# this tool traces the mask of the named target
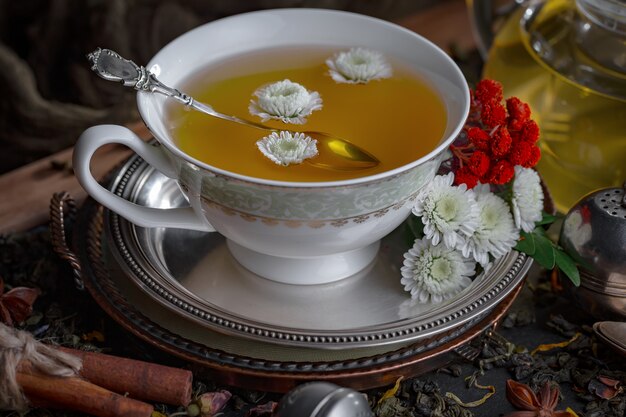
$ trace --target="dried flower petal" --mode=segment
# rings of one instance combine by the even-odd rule
[[[0,304],[0,322],[2,322],[8,325],[9,326],[13,326],[13,323],[14,324],[8,309],[1,303]]]
[[[510,413],[503,417],[537,417],[537,412],[535,411],[530,411],[524,410],[526,411],[515,411]]]
[[[20,323],[30,316],[32,312],[32,306],[40,293],[39,289],[23,287],[17,287],[3,294],[4,288],[4,282],[0,277],[0,320],[10,326],[11,326],[15,323]]]
[[[392,397],[396,396],[397,393],[400,387],[400,383],[405,378],[401,375],[396,381],[393,387],[389,389],[382,395],[377,404],[380,404],[385,400]]]
[[[552,388],[548,382],[547,382],[541,387],[538,398],[542,408],[546,408],[550,410],[554,410],[558,402],[559,398],[559,389],[556,387]]]
[[[609,400],[615,397],[624,391],[620,385],[620,381],[600,375],[595,378],[589,381],[588,390],[591,393],[603,399]]]
[[[538,398],[528,385],[516,382],[510,378],[507,382],[506,396],[510,403],[517,408],[524,410],[533,411],[537,410],[540,406]]]
[[[208,392],[203,394],[197,399],[197,403],[200,408],[200,415],[203,417],[211,417],[217,414],[225,406],[232,396],[230,392],[225,390],[221,390],[216,392]]]
[[[267,402],[267,403],[250,408],[246,414],[246,417],[270,417],[275,409],[278,403],[271,401]]]
[[[508,414],[506,417],[523,417],[527,416],[534,417],[571,417],[570,411],[555,411],[559,398],[559,390],[558,385],[552,386],[547,381],[541,388],[539,397],[532,391],[528,385],[519,383],[509,379],[507,382],[507,390],[506,392],[507,398],[512,405],[523,410]]]

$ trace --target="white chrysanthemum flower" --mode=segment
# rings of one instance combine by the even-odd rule
[[[473,256],[476,261],[485,267],[489,262],[489,253],[496,259],[508,253],[516,244],[519,238],[519,230],[515,225],[510,210],[509,206],[506,201],[491,192],[488,184],[474,187],[476,201],[479,211],[479,224],[474,233],[467,240],[461,251],[465,257]]]
[[[333,58],[327,60],[326,63],[329,68],[329,72],[334,81],[341,83],[366,83],[372,80],[387,78],[392,77],[392,70],[382,54],[376,51],[363,48],[351,48],[349,51],[336,54]]]
[[[535,223],[542,219],[543,201],[544,197],[538,174],[532,169],[519,166],[515,166],[515,175],[512,189],[513,193],[511,204],[514,218],[516,226],[529,234],[535,227]]]
[[[475,262],[471,259],[463,257],[459,251],[441,245],[435,246],[426,238],[415,240],[414,246],[403,255],[405,259],[401,271],[402,276],[401,281],[405,290],[410,292],[412,298],[422,303],[429,302],[438,303],[457,294],[470,285],[472,281],[469,277],[475,273]]]
[[[433,245],[438,245],[442,239],[447,248],[462,248],[467,238],[473,234],[478,225],[478,209],[473,191],[467,189],[466,185],[453,186],[454,176],[452,172],[444,176],[436,176],[430,184],[426,185],[418,195],[412,211],[416,216],[420,217],[424,226],[424,233],[427,238],[432,240]]]
[[[279,133],[273,132],[269,135],[256,142],[259,149],[265,156],[277,164],[285,166],[292,164],[300,164],[304,159],[311,158],[319,153],[316,146],[317,141],[302,133],[294,133],[287,131],[280,131]]]
[[[249,112],[253,115],[260,116],[263,122],[271,119],[276,119],[285,123],[302,124],[306,123],[306,116],[308,116],[314,111],[322,108],[322,100],[318,92],[309,92],[304,86],[286,79],[281,81],[267,85],[256,90],[253,94],[257,97],[257,101],[251,100],[249,106]]]

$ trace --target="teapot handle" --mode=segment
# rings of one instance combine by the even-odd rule
[[[488,56],[488,52],[495,36],[493,28],[493,23],[498,19],[507,17],[519,7],[524,5],[529,0],[512,0],[503,5],[495,5],[495,0],[466,0],[473,36],[476,40],[478,49],[484,61],[486,61]]]

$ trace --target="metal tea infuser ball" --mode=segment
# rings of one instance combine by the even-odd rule
[[[272,416],[275,417],[373,417],[373,414],[368,404],[364,395],[354,390],[326,382],[312,382],[298,386],[285,395],[280,401]]]
[[[570,288],[571,295],[583,309],[598,319],[626,321],[626,183],[620,188],[607,188],[596,191],[584,197],[569,211],[564,220],[560,237],[560,245],[579,265],[581,281],[579,288]]]

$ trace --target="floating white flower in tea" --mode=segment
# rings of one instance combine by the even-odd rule
[[[253,94],[257,97],[257,101],[251,100],[249,106],[249,112],[253,115],[259,116],[264,122],[270,119],[274,119],[279,120],[285,123],[298,124],[305,124],[307,115],[308,116],[314,111],[322,108],[322,100],[318,92],[310,92],[303,86],[287,79],[267,85],[256,90]]]
[[[279,132],[273,132],[269,135],[256,142],[259,149],[265,156],[277,164],[285,166],[302,163],[305,159],[313,157],[318,154],[317,145],[317,141],[302,133],[294,133],[287,131],[281,131]]]
[[[467,189],[466,185],[453,186],[454,174],[450,173],[446,175],[438,175],[427,185],[420,192],[417,197],[412,211],[416,216],[421,217],[424,225],[424,233],[427,238],[432,240],[433,245],[438,245],[441,240],[449,248],[461,248],[468,237],[472,235],[478,226],[478,209],[473,191]]]
[[[512,201],[512,210],[516,226],[529,233],[534,230],[536,222],[542,219],[542,210],[544,206],[543,201],[544,197],[538,174],[532,169],[523,167],[518,165],[514,167],[515,171],[512,189],[513,193]]]
[[[382,79],[391,77],[392,73],[392,68],[387,62],[382,54],[373,50],[362,48],[351,48],[349,51],[336,54],[333,58],[327,60],[326,63],[329,68],[329,72],[333,80],[339,83],[367,83],[372,80]]]
[[[475,272],[475,262],[471,259],[466,258],[458,251],[442,245],[433,245],[431,241],[426,238],[416,239],[412,248],[403,255],[405,259],[401,271],[402,276],[401,281],[405,290],[410,292],[412,298],[422,303],[431,302],[437,303],[450,298],[469,286],[472,282],[470,278]]]
[[[462,249],[463,255],[467,257],[471,256],[484,267],[489,263],[489,253],[496,259],[508,253],[516,244],[519,237],[519,230],[515,225],[508,205],[505,200],[492,193],[488,184],[478,186],[473,189],[476,197],[476,203],[479,209],[479,224],[475,231],[466,241]]]

